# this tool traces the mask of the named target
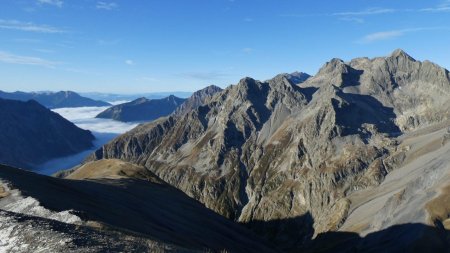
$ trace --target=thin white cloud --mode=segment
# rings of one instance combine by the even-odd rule
[[[35,49],[34,50],[34,51],[47,54],[53,53],[56,51],[49,49],[37,48]]]
[[[96,7],[97,9],[106,10],[112,10],[118,8],[118,4],[113,2],[107,2],[99,1],[101,2],[97,2]]]
[[[371,8],[366,10],[358,11],[341,12],[330,14],[333,16],[360,16],[377,15],[382,14],[393,13],[397,11],[393,9],[379,8]]]
[[[151,77],[140,77],[135,79],[137,80],[135,81],[144,82],[157,82],[158,80],[158,79]]]
[[[450,0],[446,0],[439,5],[427,8],[419,9],[403,9],[381,8],[369,8],[364,10],[354,11],[349,11],[330,13],[319,13],[297,14],[299,13],[293,14],[282,14],[278,16],[283,17],[291,17],[295,18],[296,17],[300,18],[315,17],[343,17],[339,20],[351,21],[359,23],[365,22],[361,17],[367,16],[371,16],[387,14],[404,13],[416,13],[427,12],[431,13],[450,12]]]
[[[364,43],[369,43],[382,40],[386,40],[402,36],[408,31],[406,30],[394,30],[390,31],[385,31],[369,34],[363,37],[359,42]]]
[[[446,1],[435,7],[421,9],[420,11],[425,12],[450,12],[450,1]]]
[[[61,8],[63,5],[63,1],[61,0],[38,0],[36,1],[40,4],[46,4],[55,6]]]
[[[59,29],[51,26],[45,25],[40,25],[29,22],[23,22],[15,20],[4,20],[0,19],[0,29],[16,30],[28,32],[47,33],[64,33],[65,31]]]
[[[360,24],[364,23],[366,21],[362,18],[356,17],[342,17],[338,19],[344,21],[352,22]]]
[[[107,46],[116,45],[120,43],[120,40],[119,39],[109,40],[101,39],[97,41],[97,44],[101,46]]]
[[[60,64],[60,63],[43,59],[38,57],[23,56],[17,55],[2,51],[0,51],[0,62],[12,64],[29,65],[39,66],[52,68]]]
[[[38,39],[24,38],[16,38],[18,39],[13,39],[14,42],[25,43],[29,43],[38,44],[43,42],[43,41]]]
[[[180,74],[180,76],[187,78],[195,79],[200,80],[206,81],[210,80],[214,80],[221,79],[229,75],[226,74],[221,72],[210,71],[212,72],[189,72]]]
[[[243,52],[248,54],[253,52],[255,50],[252,48],[246,47],[248,48],[243,48],[242,51]]]
[[[135,65],[135,62],[132,60],[125,60],[125,64],[129,65],[132,66],[130,65]]]
[[[246,22],[253,22],[254,20],[255,19],[251,18],[248,17],[243,20]]]
[[[369,34],[357,41],[357,43],[371,43],[373,42],[387,40],[396,38],[401,37],[409,33],[424,31],[439,30],[449,30],[449,28],[447,27],[421,27],[419,28],[414,28],[404,29],[385,31],[377,32]]]

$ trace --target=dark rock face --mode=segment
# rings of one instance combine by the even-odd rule
[[[43,93],[37,93],[15,92],[9,93],[0,91],[0,98],[16,100],[23,101],[34,100],[38,102],[48,108],[53,109],[57,108],[74,107],[92,107],[109,106],[110,104],[106,102],[95,100],[89,98],[83,97],[76,93],[71,91],[66,91]]]
[[[184,114],[172,115],[138,127],[107,144],[93,154],[90,159],[116,158],[144,166],[153,172],[166,182],[180,189],[209,208],[226,217],[249,225],[280,220],[294,220],[280,233],[280,226],[253,226],[258,231],[286,249],[296,248],[310,235],[339,229],[349,214],[351,204],[347,196],[352,193],[379,184],[395,166],[397,140],[392,137],[420,128],[450,120],[450,83],[448,71],[430,62],[418,62],[399,49],[390,56],[375,59],[359,58],[346,63],[336,58],[329,62],[316,74],[299,85],[293,84],[284,74],[262,83],[247,77],[215,95],[202,105]],[[311,219],[295,219],[309,213]]]
[[[95,138],[89,131],[80,129],[73,124],[57,114],[44,107],[35,101],[21,102],[22,101],[0,99],[0,163],[31,169],[35,166],[51,159],[77,153],[92,147],[92,142]]]
[[[166,116],[174,112],[185,100],[172,95],[168,97],[161,99],[152,99],[140,98],[128,103],[120,104],[107,109],[96,116],[98,118],[107,118],[125,122],[142,121],[149,121],[154,120],[158,118]]]

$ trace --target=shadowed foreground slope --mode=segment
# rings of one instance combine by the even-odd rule
[[[131,238],[130,246],[136,241],[136,247],[142,244],[146,245],[145,240],[149,240],[158,245],[169,245],[173,249],[179,248],[192,251],[203,250],[239,252],[271,252],[264,242],[239,225],[222,217],[207,209],[200,203],[188,197],[183,193],[164,183],[155,183],[142,180],[131,179],[75,180],[57,179],[5,166],[0,166],[0,184],[2,188],[0,196],[0,209],[20,214],[11,214],[7,217],[20,223],[30,219],[34,216],[39,216],[43,218],[57,220],[61,222],[81,225],[81,231],[89,231],[85,226],[102,229],[114,233],[121,233],[127,238]],[[11,229],[2,222],[2,234]],[[98,231],[93,231],[92,236],[100,236]],[[44,221],[50,227],[54,221]],[[35,223],[39,224],[40,219],[35,219]],[[69,228],[69,225],[57,225]],[[46,226],[37,226],[37,230]],[[27,217],[22,219],[16,215]]]

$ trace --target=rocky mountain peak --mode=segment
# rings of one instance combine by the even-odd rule
[[[250,94],[250,96],[255,95],[260,92],[261,92],[262,87],[262,83],[254,79],[249,77],[244,77],[246,78],[241,79],[238,84],[234,87],[233,86],[233,90],[235,90],[237,98],[240,99],[246,99]]]
[[[328,62],[324,64],[324,65],[319,71],[317,75],[338,75],[349,72],[348,71],[348,67],[343,60],[337,58],[333,58]]]
[[[206,96],[211,96],[218,92],[222,91],[222,88],[219,87],[214,85],[211,85],[204,88],[193,93],[191,97],[202,98]]]
[[[165,99],[171,103],[173,103],[175,105],[179,105],[185,101],[184,99],[179,98],[174,95],[170,95]]]
[[[415,61],[415,59],[405,52],[405,51],[401,49],[397,49],[395,50],[391,53],[390,57],[395,58],[402,58],[407,59],[413,61]]]
[[[357,82],[357,77],[361,73],[342,60],[337,58],[333,58],[332,60],[328,62],[320,69],[316,75],[306,80],[301,86],[314,86],[318,87],[321,86],[334,85],[340,87],[351,85],[355,85]]]
[[[211,85],[193,93],[191,97],[190,97],[180,105],[174,113],[174,115],[183,115],[202,105],[203,105],[208,101],[217,93],[222,91],[223,90],[219,87],[214,85]]]

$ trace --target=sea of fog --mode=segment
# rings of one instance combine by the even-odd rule
[[[36,172],[47,175],[50,175],[60,170],[69,169],[79,164],[91,153],[117,136],[130,130],[139,124],[135,123],[126,123],[108,119],[96,119],[95,116],[109,107],[80,107],[78,108],[66,108],[54,109],[53,111],[59,114],[79,127],[83,129],[90,130],[96,138],[94,142],[94,147],[74,155],[51,160],[36,167]]]

